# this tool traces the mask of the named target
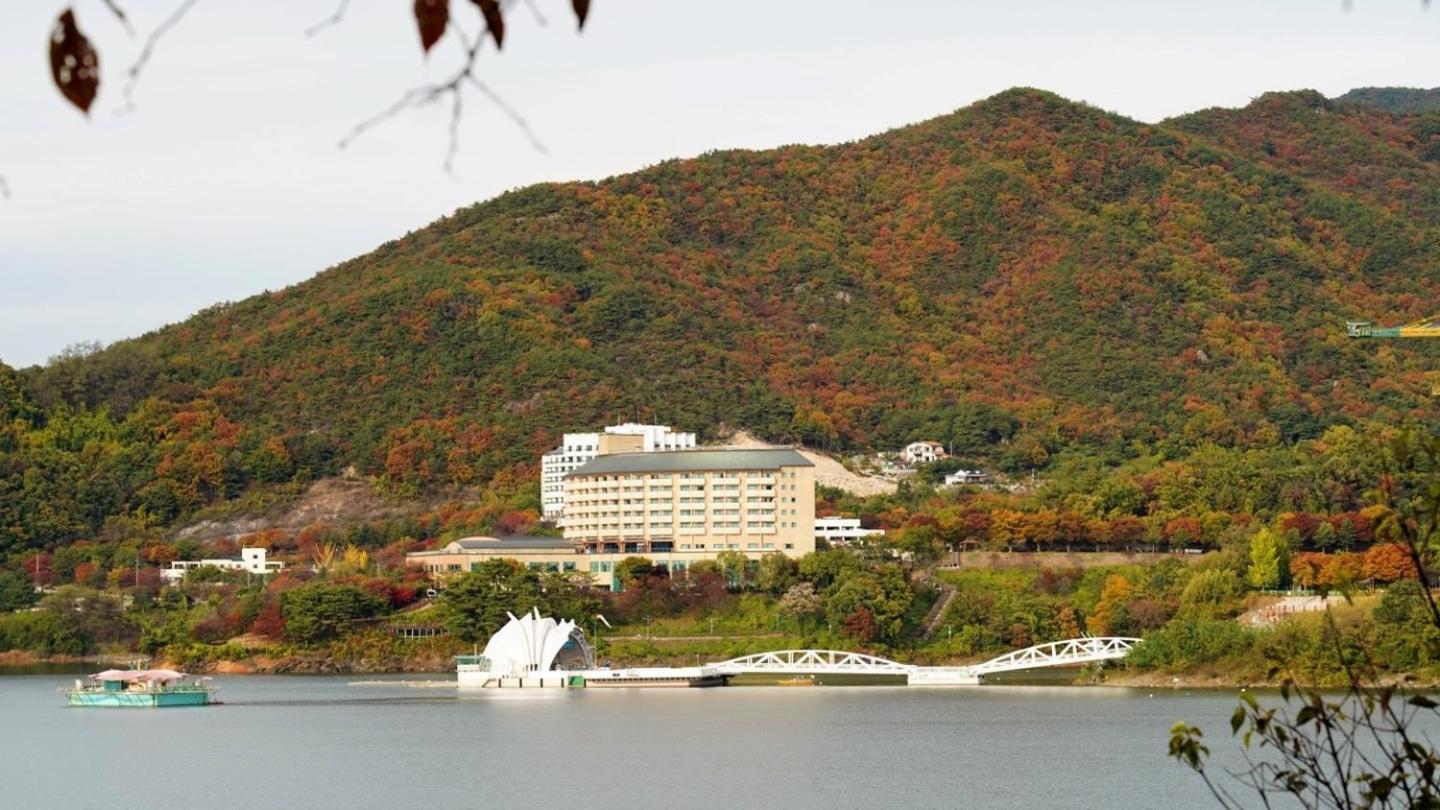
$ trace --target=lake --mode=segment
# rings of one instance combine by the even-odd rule
[[[75,677],[53,673],[0,676],[0,808],[624,807],[629,808],[884,807],[1045,808],[1212,808],[1199,778],[1166,756],[1167,731],[1180,718],[1205,727],[1216,750],[1230,751],[1227,720],[1236,703],[1232,693],[1059,686],[990,686],[959,688],[864,687],[479,691],[411,687],[371,676],[226,676],[218,678],[224,705],[206,708],[154,710],[69,709],[55,690]]]

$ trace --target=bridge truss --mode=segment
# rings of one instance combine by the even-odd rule
[[[707,665],[725,675],[738,675],[754,673],[787,674],[819,674],[836,673],[878,675],[905,675],[910,683],[942,685],[946,684],[977,683],[982,675],[1037,668],[1076,665],[1123,658],[1140,639],[1127,637],[1085,637],[1041,644],[1015,651],[976,665],[957,667],[928,667],[906,664],[862,653],[831,650],[786,650],[758,653]]]
[[[1086,637],[1038,645],[1015,651],[967,668],[976,675],[1039,668],[1071,665],[1123,658],[1140,639],[1125,637]]]
[[[781,650],[750,655],[711,665],[727,674],[762,673],[806,674],[813,673],[896,674],[905,675],[912,671],[915,667],[875,656],[854,652],[830,650]]]

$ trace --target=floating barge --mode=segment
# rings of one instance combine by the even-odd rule
[[[70,707],[111,708],[153,708],[210,705],[218,688],[208,683],[204,677],[187,682],[188,674],[172,670],[116,670],[112,669],[91,675],[84,681],[76,680],[73,687],[60,690],[66,695]]]

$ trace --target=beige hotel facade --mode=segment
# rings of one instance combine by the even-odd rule
[[[713,559],[722,551],[737,551],[755,559],[772,552],[796,558],[815,550],[814,466],[797,451],[781,448],[605,453],[564,476],[563,542],[553,538],[471,538],[455,541],[440,550],[407,554],[407,562],[437,574],[465,571],[486,558],[508,557],[537,570],[590,572],[601,586],[613,586],[614,565],[628,556],[644,556],[678,574],[696,561]]]

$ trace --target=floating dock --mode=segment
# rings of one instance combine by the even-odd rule
[[[465,663],[457,664],[457,685],[464,687],[510,689],[525,688],[615,688],[635,687],[656,688],[699,688],[725,685],[729,676],[712,667],[663,667],[615,669],[603,668],[569,671],[542,671],[512,674],[498,674],[477,668],[467,670]]]

